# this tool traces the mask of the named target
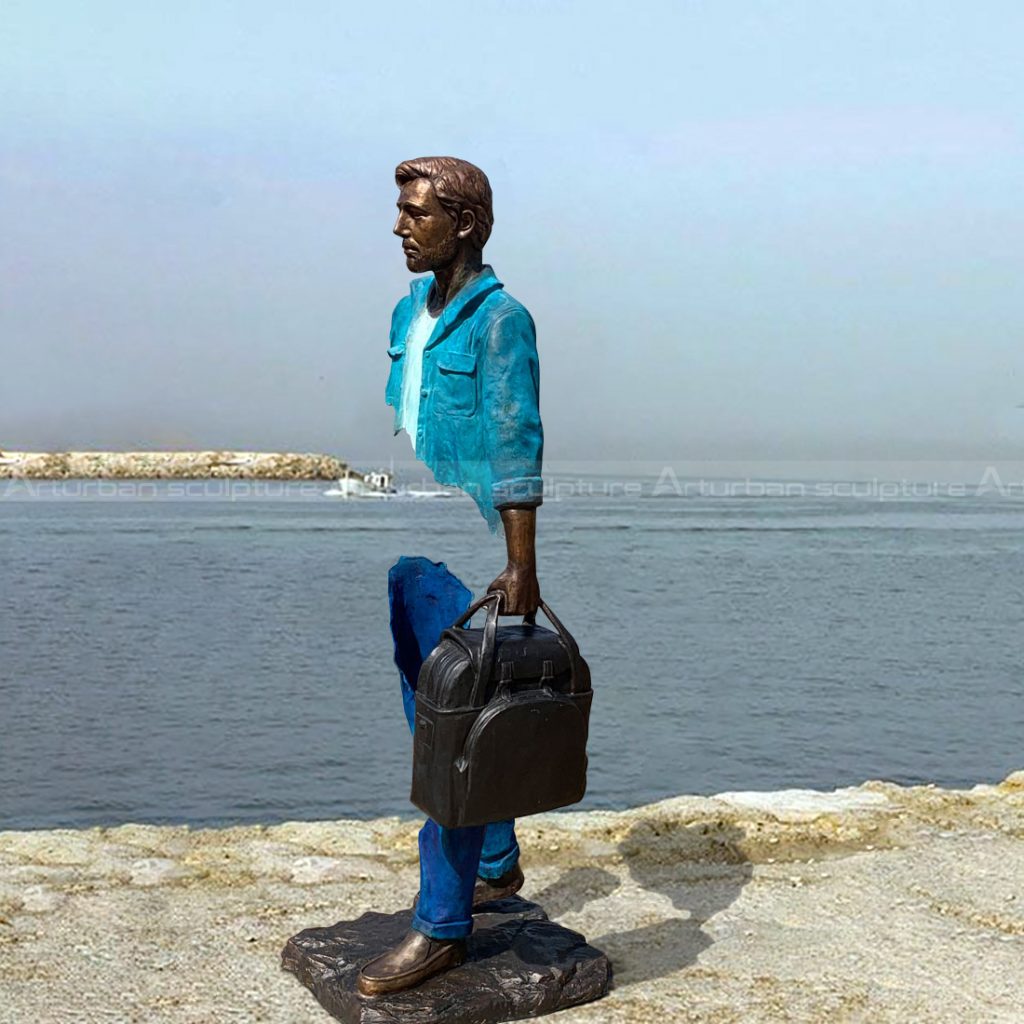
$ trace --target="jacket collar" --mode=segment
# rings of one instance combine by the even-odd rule
[[[467,282],[444,308],[425,347],[429,348],[436,344],[465,316],[471,315],[485,296],[496,290],[503,288],[503,284],[497,279],[491,266],[485,264],[478,273]],[[410,290],[417,309],[421,308],[426,303],[430,287],[434,279],[432,273],[416,280],[411,283]]]

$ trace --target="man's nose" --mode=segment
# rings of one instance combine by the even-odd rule
[[[400,214],[399,214],[393,227],[393,233],[401,237],[406,237],[410,233],[404,217]]]

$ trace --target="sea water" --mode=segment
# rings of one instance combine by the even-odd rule
[[[0,828],[84,826],[132,821],[208,824],[409,814],[410,747],[388,627],[387,571],[402,553],[443,561],[477,593],[503,568],[504,550],[467,499],[339,501],[322,496],[328,485],[80,484],[73,481],[6,494],[0,504]],[[993,495],[886,499],[817,493],[643,493],[591,486],[546,501],[539,513],[538,561],[544,597],[576,637],[592,668],[594,689],[587,808],[623,808],[682,793],[848,785],[874,778],[955,786],[998,780],[1024,763],[1024,500]]]

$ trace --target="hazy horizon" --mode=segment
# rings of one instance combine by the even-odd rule
[[[970,9],[951,3],[646,4],[628,10],[602,3],[458,3],[427,11],[353,8],[324,2],[224,4],[11,3],[5,8],[6,59],[0,71],[3,298],[0,302],[0,449],[207,448],[328,451],[362,466],[412,458],[407,437],[394,437],[383,397],[389,313],[410,282],[395,236],[393,166],[411,156],[447,152],[479,163],[494,185],[496,226],[484,257],[537,320],[547,458],[556,461],[987,463],[1024,454],[1024,293],[1017,283],[1023,236],[1024,77],[1019,56],[1024,7],[1001,1]]]

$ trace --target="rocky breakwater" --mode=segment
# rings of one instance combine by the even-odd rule
[[[83,451],[38,453],[32,452],[0,452],[0,479],[25,479],[48,480],[72,479],[250,479],[293,480],[337,480],[347,473],[356,476],[343,461],[329,455],[313,453],[277,453],[213,450],[189,452],[137,451],[131,452]]]
[[[552,918],[585,934],[613,960],[614,988],[604,1000],[557,1014],[558,1024],[761,1024],[793,1022],[812,1024],[1021,1024],[1024,989],[1024,771],[998,784],[953,791],[876,782],[831,792],[800,790],[680,797],[625,812],[551,813],[520,822],[526,897],[543,905]],[[418,886],[416,822],[391,818],[206,829],[128,825],[106,829],[0,832],[0,1021],[60,1024],[260,1021],[266,1024],[323,1024],[330,1019],[296,980],[279,969],[282,945],[299,929],[407,907]]]

